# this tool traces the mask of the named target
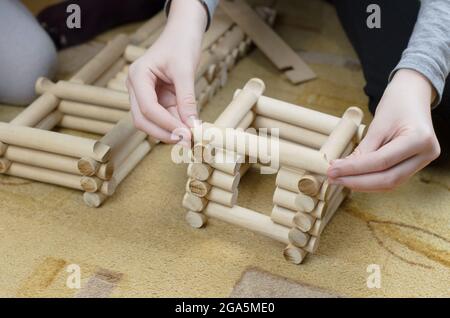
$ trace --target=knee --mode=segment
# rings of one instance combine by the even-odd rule
[[[52,78],[56,72],[57,60],[57,53],[53,43],[43,29],[40,29],[33,34],[26,37],[31,40],[29,43],[24,43],[25,52],[21,51],[13,52],[4,60],[0,61],[3,65],[2,69],[6,69],[0,77],[7,76],[0,82],[0,100],[4,103],[24,106],[32,102],[36,96],[34,86],[37,79],[43,76]]]

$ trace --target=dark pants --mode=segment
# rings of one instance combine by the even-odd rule
[[[333,0],[334,4],[342,24],[350,40],[360,59],[366,81],[365,92],[369,98],[369,110],[374,113],[388,83],[389,74],[393,70],[400,60],[402,53],[406,48],[416,22],[421,2],[413,0]],[[450,85],[447,81],[441,104],[433,112],[433,121],[435,130],[441,145],[443,154],[440,159],[445,159],[449,157],[450,133]],[[366,12],[368,6],[374,3],[381,7],[381,29],[368,29],[366,22],[369,13]]]

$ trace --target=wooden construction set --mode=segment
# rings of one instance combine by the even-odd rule
[[[162,31],[166,20],[165,13],[161,12],[144,24],[132,35],[120,34],[112,40],[91,60],[67,81],[52,82],[44,78],[38,79],[35,86],[37,92],[40,96],[13,120],[9,123],[0,123],[0,173],[13,176],[61,186],[83,191],[84,202],[91,207],[99,207],[109,196],[113,195],[117,187],[149,152],[158,143],[134,127],[129,110],[130,106],[126,85],[127,74],[129,65],[145,52],[158,37]],[[199,107],[204,106],[211,98],[227,81],[227,75],[238,59],[245,55],[250,47],[251,41],[234,21],[219,10],[218,14],[205,37],[201,59],[196,78],[196,92]],[[269,22],[274,20],[275,12],[267,8],[255,9],[262,18]],[[63,128],[66,133],[51,131],[56,128]],[[86,132],[90,138],[84,137]]]
[[[183,207],[187,209],[186,221],[195,228],[204,227],[209,216],[256,232],[286,244],[283,255],[289,262],[300,264],[308,253],[314,253],[318,248],[320,235],[340,205],[349,194],[349,190],[340,186],[329,184],[326,174],[330,161],[350,154],[362,138],[366,127],[362,125],[363,113],[358,107],[349,107],[340,118],[264,96],[264,83],[258,79],[251,79],[243,89],[236,92],[233,100],[213,124],[205,123],[193,130],[195,143],[193,147],[193,161],[188,168],[189,179],[186,186],[186,193],[183,199]],[[269,162],[273,155],[255,147],[271,144],[270,140],[273,136],[261,136],[257,133],[264,128],[278,128],[278,146],[279,162],[273,200],[273,209],[270,216],[242,207],[237,205],[238,187],[240,179],[250,167],[249,162]]]

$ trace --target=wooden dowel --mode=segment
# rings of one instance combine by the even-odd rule
[[[5,154],[8,147],[7,145],[1,142],[0,143],[0,157],[4,155]]]
[[[63,117],[63,115],[60,111],[56,110],[51,113],[36,125],[34,128],[44,130],[52,130],[59,124]]]
[[[83,190],[80,181],[81,177],[74,175],[47,169],[30,166],[19,163],[12,163],[8,170],[5,174],[12,176],[36,181],[46,183],[48,183],[65,187],[79,190]]]
[[[239,171],[241,164],[244,160],[242,156],[236,154],[230,151],[227,151],[220,148],[215,148],[215,154],[213,160],[209,163],[212,167],[225,173],[232,175],[236,175]]]
[[[16,125],[21,126],[33,127],[55,110],[59,103],[59,99],[52,94],[47,93],[40,96],[9,123]]]
[[[202,43],[202,50],[206,50],[219,40],[233,25],[234,23],[226,14],[219,10],[215,14],[211,25],[209,30],[205,34]]]
[[[271,217],[272,221],[278,224],[291,228],[295,226],[293,220],[296,213],[295,211],[288,209],[285,208],[275,204],[272,210]]]
[[[283,250],[283,255],[286,261],[290,262],[297,265],[301,264],[306,257],[307,256],[307,252],[306,251],[291,244],[290,244]]]
[[[298,105],[292,104],[265,96],[261,96],[255,105],[254,110],[257,114],[266,117],[271,118],[294,125],[318,132],[329,136],[338,124],[341,118],[307,108]],[[357,138],[359,142],[362,136],[358,133]],[[234,94],[238,94],[241,90],[237,90]],[[360,130],[364,130],[362,127]]]
[[[285,244],[289,244],[289,228],[273,223],[269,216],[244,208],[236,205],[231,208],[223,205],[212,202],[209,202],[204,211],[206,216],[215,218],[231,224],[239,226],[263,235]]]
[[[131,63],[135,62],[138,59],[145,54],[146,50],[145,48],[133,45],[128,45],[125,50],[124,56],[126,60],[127,61]]]
[[[0,140],[5,143],[33,149],[40,150],[73,157],[90,157],[101,162],[105,162],[109,157],[111,149],[110,147],[100,142],[91,139],[74,136],[32,128],[0,123]]]
[[[301,212],[297,212],[293,218],[293,222],[297,228],[304,232],[308,232],[313,226],[316,220],[316,219],[309,214]]]
[[[236,95],[232,101],[215,121],[215,125],[219,127],[228,128],[235,128],[251,109],[258,99],[260,95],[261,96],[265,89],[265,83],[259,79],[254,78],[248,81],[242,91],[237,95]]]
[[[125,59],[121,58],[119,58],[114,64],[97,79],[94,83],[95,86],[105,87],[110,80],[116,76],[116,74],[122,70],[126,64],[126,63]]]
[[[60,127],[68,129],[81,131],[100,135],[104,135],[111,131],[114,127],[113,123],[84,118],[68,115],[64,115],[58,125]]]
[[[100,166],[100,163],[91,158],[86,157],[79,159],[77,164],[79,173],[80,173],[85,176],[91,176],[95,175],[98,170]]]
[[[207,144],[200,143],[196,143],[192,148],[192,158],[194,163],[203,163],[203,162],[208,164],[212,163],[215,155],[216,149]]]
[[[113,176],[118,185],[122,183],[122,182],[134,169],[144,158],[150,151],[151,147],[148,141],[145,140],[136,148],[116,170]]]
[[[103,180],[100,179],[95,177],[91,177],[83,176],[80,181],[81,186],[84,191],[92,193],[99,191],[103,183]]]
[[[70,81],[73,82],[83,84],[91,84],[95,82],[106,70],[112,66],[115,61],[121,57],[125,49],[129,42],[128,36],[124,34],[119,34],[112,40],[92,59],[86,64],[72,77]]]
[[[216,65],[219,61],[218,57],[210,52],[209,51],[205,51],[201,53],[199,64],[196,71],[196,80],[197,80],[203,76],[206,76],[210,81],[210,78],[208,78],[207,73],[210,69],[212,66]]]
[[[107,196],[112,196],[115,192],[118,186],[118,183],[114,177],[109,180],[104,182],[103,182],[101,186],[99,191],[103,194]]]
[[[296,211],[311,212],[315,207],[317,203],[317,199],[303,195],[304,194],[292,192],[278,187],[277,187],[274,193],[273,200],[274,204]]]
[[[231,53],[233,49],[239,46],[239,44],[245,39],[245,35],[241,28],[236,26],[229,31],[224,34],[224,35],[212,49],[211,49],[214,54],[218,55],[220,59],[223,59]]]
[[[256,116],[253,126],[258,129],[265,128],[269,131],[272,129],[278,129],[279,136],[284,139],[315,149],[319,149],[327,140],[328,136],[323,134],[290,124],[277,120],[266,117],[260,116]]]
[[[299,247],[301,248],[306,246],[310,238],[310,235],[301,231],[301,230],[297,228],[293,228],[289,231],[289,235],[288,236],[291,243],[292,244],[297,247]]]
[[[262,150],[267,149],[268,145],[278,146],[278,152],[274,154],[278,156],[280,164],[325,175],[330,165],[323,155],[317,151],[309,148],[291,143],[275,140],[262,136],[258,136],[238,130],[225,130],[213,125],[204,122],[202,125],[193,129],[194,140],[197,142],[206,142],[217,148],[226,148],[231,151],[254,158],[258,158],[263,162],[270,162],[274,160],[273,155],[267,154],[262,154]],[[228,137],[238,141],[235,143],[226,142],[224,135]],[[272,152],[276,152],[276,149],[271,148]]]
[[[325,176],[323,176],[315,174],[304,174],[299,181],[298,186],[299,189],[303,194],[314,197],[317,196],[320,191],[322,186],[325,179]]]
[[[320,237],[317,237],[311,236],[307,244],[304,248],[304,250],[308,252],[313,254],[317,252],[318,246],[319,248]]]
[[[240,173],[234,174],[236,175],[231,175],[223,172],[219,170],[214,170],[208,180],[206,181],[210,184],[215,187],[217,187],[230,192],[235,192],[239,184],[241,176]]]
[[[187,172],[188,176],[194,179],[202,181],[206,181],[210,177],[213,172],[213,168],[207,164],[199,163],[192,163],[188,165],[188,167]]]
[[[120,120],[126,116],[127,112],[125,111],[103,107],[90,104],[80,103],[69,101],[61,101],[57,109],[62,113],[68,115],[76,116],[96,120],[109,122],[116,123]]]
[[[347,196],[349,192],[347,188],[342,191],[337,193],[337,194],[334,199],[330,202],[324,217],[322,220],[316,220],[316,221],[313,227],[308,233],[312,235],[317,237],[320,236],[323,231],[330,221],[331,219],[339,208],[340,206]]]
[[[315,218],[318,219],[322,218],[326,211],[328,207],[328,200],[327,202],[323,201],[318,201],[317,205],[316,206],[313,211],[310,212],[310,215]]]
[[[36,92],[40,94],[49,93],[53,94],[59,98],[74,101],[93,104],[125,110],[129,110],[130,106],[128,94],[112,90],[106,88],[79,84],[64,81],[60,81],[56,84],[45,78],[39,78],[36,83]]]
[[[111,158],[109,162],[101,165],[99,169],[96,174],[100,179],[105,180],[110,180],[116,168],[120,166],[127,158],[147,137],[147,135],[140,131],[138,131],[133,135],[125,142],[117,148],[111,152]]]
[[[230,207],[236,205],[238,196],[238,192],[237,189],[233,192],[229,192],[217,187],[212,187],[206,196],[206,197],[210,202],[214,202]]]
[[[277,175],[276,182],[276,186],[296,193],[299,193],[299,183],[303,176],[305,172],[306,171],[300,170],[296,170],[284,167],[281,167]]]
[[[147,38],[162,26],[166,23],[166,14],[164,10],[162,10],[162,11],[154,16],[146,22],[135,31],[135,33],[130,36],[130,41],[134,44],[139,44]]]
[[[245,130],[251,126],[254,121],[255,117],[255,115],[253,111],[249,111],[241,121],[240,121],[236,127],[237,128],[239,128]]]
[[[188,224],[192,227],[198,229],[204,227],[207,222],[207,218],[204,214],[195,212],[193,211],[188,211],[186,214],[185,219]]]
[[[208,88],[209,84],[205,77],[200,77],[195,83],[195,92],[196,96],[198,96],[204,91]]]
[[[206,197],[212,186],[208,183],[203,181],[193,179],[189,179],[186,186],[186,191],[191,193],[199,197]]]
[[[0,157],[0,174],[3,174],[7,172],[11,165],[11,161],[6,158],[2,157]]]
[[[127,142],[129,138],[139,131],[135,128],[131,114],[132,113],[128,113],[125,117],[120,120],[100,141],[104,144],[109,146],[114,153],[117,148],[121,147],[125,143]]]
[[[96,208],[100,207],[107,198],[107,196],[99,192],[93,193],[85,192],[83,195],[83,199],[86,205],[92,208]]]
[[[196,196],[189,192],[186,192],[183,198],[182,204],[184,208],[185,208],[194,212],[199,212],[203,211],[206,206],[208,202],[208,200],[207,199]]]
[[[341,157],[342,154],[351,142],[355,135],[362,120],[363,116],[363,112],[358,108],[354,107],[350,107],[344,114],[342,118],[321,148],[319,152],[323,153],[328,161],[334,160]]]
[[[106,87],[109,89],[114,90],[125,93],[129,92],[128,91],[128,89],[126,85],[123,81],[119,80],[115,79],[112,79],[108,82]]]
[[[9,146],[5,154],[5,158],[13,162],[21,163],[21,164],[39,167],[51,170],[59,171],[75,175],[80,175],[77,165],[77,159],[75,158],[59,155],[47,152],[40,151],[31,149],[14,146]]]

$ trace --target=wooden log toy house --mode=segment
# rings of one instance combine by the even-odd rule
[[[0,173],[74,189],[84,192],[84,202],[91,207],[99,207],[109,196],[113,195],[117,187],[150,151],[158,143],[134,127],[129,110],[130,106],[126,83],[129,64],[139,58],[161,33],[165,23],[165,14],[161,12],[144,24],[132,35],[120,34],[112,40],[91,60],[74,75],[70,80],[54,83],[42,77],[36,83],[36,91],[40,96],[13,120],[9,123],[0,123]],[[233,67],[238,59],[246,54],[252,42],[234,21],[219,10],[203,42],[201,59],[196,78],[196,92],[199,108],[203,107],[220,88],[225,85],[228,73]],[[62,128],[89,133],[100,138],[84,138],[77,135],[52,131],[56,128]],[[267,8],[257,8],[258,14],[267,21],[273,21],[275,12]]]
[[[362,124],[363,112],[357,107],[349,107],[340,118],[264,96],[265,85],[260,79],[251,79],[242,90],[237,91],[232,101],[217,119],[214,124],[204,123],[193,129],[194,143],[192,155],[194,159],[189,165],[187,173],[189,178],[182,206],[187,209],[186,220],[193,228],[202,228],[206,223],[208,218],[215,218],[259,233],[285,244],[284,255],[285,259],[296,264],[300,264],[308,253],[313,253],[317,250],[322,232],[350,191],[340,186],[329,184],[326,175],[330,161],[350,154],[363,137],[366,127]],[[255,159],[250,162],[269,162],[273,156],[253,146],[262,146],[270,144],[272,136],[261,136],[257,131],[270,128],[278,128],[278,162],[276,182],[273,198],[273,209],[270,216],[237,205],[238,183],[249,167],[249,158]],[[231,138],[235,142],[228,142]]]

